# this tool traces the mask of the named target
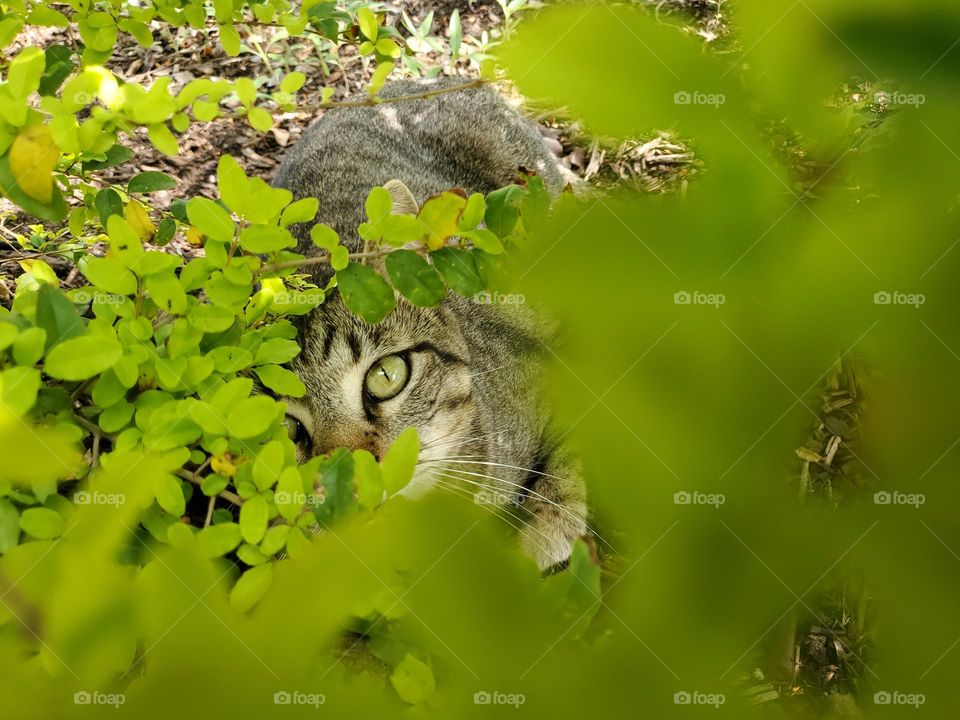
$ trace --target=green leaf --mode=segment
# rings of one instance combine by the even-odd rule
[[[19,513],[14,505],[4,498],[0,498],[0,554],[4,554],[17,545],[19,540],[20,530],[20,520]]]
[[[230,604],[235,611],[242,613],[249,611],[268,591],[273,581],[273,567],[270,563],[248,569],[240,578],[232,589],[230,595]]]
[[[16,99],[23,99],[37,90],[39,86],[41,76],[45,67],[45,58],[43,50],[37,47],[26,47],[12,60],[7,71],[6,88]]]
[[[459,9],[455,8],[451,14],[449,22],[449,33],[450,53],[453,58],[458,57],[462,40],[462,28]]]
[[[379,23],[374,12],[367,7],[361,7],[357,13],[357,20],[361,31],[366,38],[372,42],[377,41]]]
[[[413,304],[422,307],[435,306],[446,296],[446,289],[443,281],[436,269],[417,253],[407,250],[399,250],[386,255],[385,265],[393,285]]]
[[[46,357],[43,370],[48,376],[59,379],[75,381],[84,380],[108,369],[118,362],[124,352],[121,344],[113,338],[84,336],[62,341],[54,347]]]
[[[65,529],[65,522],[63,517],[53,510],[43,507],[35,507],[24,510],[20,518],[20,528],[27,534],[35,538],[43,540],[50,539],[62,535]]]
[[[271,114],[263,108],[257,107],[250,107],[247,118],[250,125],[255,129],[261,132],[268,132],[273,126],[273,118]]]
[[[242,215],[249,198],[249,181],[242,167],[232,156],[224,154],[219,158],[217,171],[218,187],[222,199],[230,209],[238,215]]]
[[[46,347],[47,351],[59,341],[82,335],[85,327],[84,322],[73,303],[58,289],[51,285],[45,283],[40,286],[37,296],[36,317],[36,325],[46,331]]]
[[[393,62],[384,62],[379,64],[373,73],[367,88],[369,97],[374,97],[379,93],[386,81],[394,66]]]
[[[276,525],[268,529],[260,545],[260,549],[266,554],[271,555],[278,553],[284,548],[291,529],[290,525]]]
[[[13,344],[13,359],[19,366],[32,366],[43,356],[46,345],[46,332],[43,328],[33,327],[20,332]]]
[[[406,702],[413,704],[421,703],[433,696],[436,691],[435,679],[430,667],[412,655],[408,653],[394,669],[390,677],[390,681],[400,698]]]
[[[179,146],[176,138],[166,125],[161,123],[148,126],[148,138],[157,150],[171,157],[179,154]]]
[[[335,272],[346,268],[350,260],[348,247],[340,245],[333,249],[330,254],[330,265]]]
[[[548,218],[550,203],[550,197],[542,177],[538,175],[529,175],[526,179],[526,194],[521,203],[524,231],[531,232],[538,229],[544,225]]]
[[[353,482],[353,458],[351,452],[344,448],[338,448],[328,458],[320,462],[317,472],[319,478],[320,500],[313,508],[315,518],[323,527],[328,527],[352,514],[356,501]]]
[[[400,47],[392,40],[388,38],[380,38],[375,45],[375,50],[379,55],[394,58],[400,57],[401,52]]]
[[[177,183],[174,178],[162,172],[151,171],[140,173],[132,178],[128,184],[128,191],[132,193],[147,193],[175,188]]]
[[[300,346],[296,341],[283,338],[270,338],[262,343],[257,350],[255,358],[254,364],[258,365],[265,364],[282,364],[296,357],[300,352]]]
[[[288,466],[281,474],[280,478],[275,488],[275,503],[279,512],[286,520],[293,522],[301,510],[305,498],[303,478],[298,468]]]
[[[123,216],[124,209],[122,200],[117,192],[112,188],[104,188],[97,193],[94,200],[94,206],[98,212],[101,223],[105,229],[107,226],[109,217],[113,215]]]
[[[222,23],[229,23],[232,18],[234,7],[233,0],[213,0],[214,13],[217,20]]]
[[[5,350],[13,344],[20,331],[16,325],[10,322],[3,321],[1,314],[0,317],[0,351]]]
[[[291,371],[276,365],[263,365],[253,369],[264,386],[282,396],[295,397],[303,397],[306,393],[306,387],[297,375]]]
[[[266,500],[260,495],[254,495],[241,506],[239,520],[242,537],[247,542],[253,544],[258,543],[266,532],[269,510]]]
[[[51,45],[45,49],[45,68],[40,80],[38,91],[41,96],[48,96],[53,95],[73,72],[76,66],[72,59],[72,50],[64,45]]]
[[[235,27],[231,25],[220,25],[219,31],[220,41],[223,48],[227,55],[231,57],[235,57],[239,54],[241,47],[241,42],[239,33]]]
[[[393,495],[408,484],[412,478],[419,455],[420,447],[418,436],[415,427],[408,427],[396,438],[382,459],[381,466],[384,486],[389,495]]]
[[[107,292],[122,295],[134,295],[137,291],[137,280],[134,274],[119,261],[109,257],[97,257],[89,255],[82,258],[78,264],[81,273],[96,287]]]
[[[111,215],[107,221],[107,228],[111,251],[118,260],[129,268],[134,268],[144,256],[143,241],[139,235],[124,217],[117,215]]]
[[[164,246],[172,240],[176,232],[176,221],[172,218],[163,218],[158,224],[156,233],[153,240],[153,244],[157,246]]]
[[[150,125],[162,123],[169,119],[177,109],[175,99],[170,95],[168,88],[170,81],[170,77],[159,77],[150,88],[134,105],[131,110],[131,115],[136,122],[145,125]]]
[[[310,231],[310,236],[313,243],[316,247],[331,251],[339,244],[339,236],[334,229],[327,225],[323,224],[315,224]]]
[[[296,240],[286,228],[268,225],[251,225],[242,230],[239,237],[240,246],[249,252],[266,254],[296,245]]]
[[[302,88],[306,80],[304,73],[298,71],[294,71],[286,75],[280,83],[280,90],[285,93],[290,94],[296,93],[298,91]]]
[[[40,372],[32,367],[13,367],[0,372],[0,405],[4,406],[16,417],[21,417],[31,410],[36,403],[41,384]]]
[[[396,303],[393,291],[383,277],[371,268],[357,263],[351,262],[347,267],[336,273],[337,284],[347,308],[370,324],[376,324],[392,311]]]
[[[39,5],[35,5],[27,15],[26,20],[29,24],[47,27],[68,27],[70,22],[66,16],[59,12],[50,8]]]
[[[133,415],[135,409],[133,405],[125,400],[121,400],[104,410],[98,419],[98,423],[105,432],[111,433],[115,433],[126,427]]]
[[[204,332],[217,333],[225,331],[233,325],[236,314],[225,308],[207,304],[199,304],[190,309],[187,315],[188,322],[194,327]]]
[[[230,434],[241,439],[249,439],[262,434],[267,431],[276,418],[278,406],[272,398],[263,395],[259,395],[242,400],[231,409],[227,417],[227,424]]]
[[[187,204],[187,212],[190,223],[208,237],[218,241],[226,243],[232,241],[236,230],[235,224],[227,211],[216,203],[206,198],[194,197]]]
[[[204,528],[198,533],[195,547],[202,556],[209,558],[220,557],[234,550],[242,540],[242,535],[239,525],[233,522],[224,522]]]
[[[273,486],[277,481],[285,463],[285,454],[283,445],[278,441],[274,440],[266,444],[260,451],[255,458],[252,472],[254,481],[260,491],[265,490]]]
[[[427,228],[421,220],[414,216],[402,214],[391,214],[382,222],[382,240],[393,247],[401,247],[410,242],[423,239],[427,234]]]
[[[309,222],[314,220],[319,208],[319,202],[317,198],[311,197],[306,197],[296,201],[283,210],[280,221],[281,226],[286,227],[294,223]]]
[[[435,266],[449,286],[465,297],[470,297],[483,290],[483,283],[476,266],[472,255],[468,252],[459,248],[445,247],[430,254]]]
[[[83,171],[89,171],[99,170],[122,164],[131,159],[134,155],[134,151],[128,147],[119,144],[115,144],[108,149],[104,154],[104,160],[85,160],[83,163]],[[121,205],[121,211],[117,214],[122,214],[122,202]],[[100,192],[105,192],[108,188]]]
[[[381,468],[374,457],[368,450],[353,450],[354,477],[357,487],[358,502],[364,509],[375,509],[383,499],[384,486]]]
[[[185,511],[185,500],[180,481],[172,475],[166,474],[161,474],[156,479],[154,487],[154,492],[157,502],[162,508],[175,517],[179,517],[183,515]]]
[[[516,185],[511,185],[491,192],[486,199],[487,204],[484,217],[486,227],[501,239],[507,237],[514,227],[519,217],[518,207],[526,193],[525,189]]]
[[[472,231],[468,231],[461,233],[463,238],[472,242],[474,246],[489,254],[496,255],[502,254],[504,250],[503,246],[499,238],[491,231],[485,228],[480,228]]]
[[[216,495],[225,490],[229,482],[229,478],[220,474],[215,473],[205,476],[201,482],[201,490],[204,495],[208,497]]]
[[[172,314],[182,314],[187,309],[187,296],[182,286],[172,271],[150,274],[146,279],[145,284],[152,300],[160,309]]]
[[[459,229],[463,231],[473,230],[483,220],[486,209],[486,202],[484,196],[480,193],[473,193],[468,199],[460,219]]]

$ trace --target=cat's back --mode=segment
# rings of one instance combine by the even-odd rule
[[[472,86],[419,99],[390,100],[470,84],[458,79],[397,81],[386,85],[379,96],[387,101],[374,106],[343,107],[327,111],[285,155],[273,184],[290,189],[296,197],[314,196],[321,202],[317,220],[332,225],[349,246],[356,243],[356,226],[364,220],[363,202],[370,189],[395,178],[404,182],[420,204],[431,195],[456,186],[470,192],[487,192],[512,182],[521,167],[538,172],[555,193],[563,184],[554,160],[535,126],[517,113],[489,88]]]

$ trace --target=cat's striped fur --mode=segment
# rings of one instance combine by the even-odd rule
[[[573,540],[586,531],[586,502],[577,464],[552,432],[540,391],[545,332],[530,311],[478,303],[452,293],[437,308],[416,308],[399,297],[397,310],[373,327],[349,313],[336,294],[304,320],[300,331],[303,350],[292,366],[309,389],[305,398],[290,401],[291,413],[304,425],[306,452],[318,454],[339,446],[364,447],[379,456],[406,426],[416,426],[421,439],[421,455],[409,495],[437,487],[494,501],[510,498],[501,511],[518,521],[523,547],[545,569],[567,560]],[[420,100],[328,111],[285,156],[274,184],[293,190],[295,197],[314,196],[321,202],[317,220],[333,226],[353,251],[362,247],[355,228],[364,220],[364,199],[371,188],[398,178],[421,204],[430,195],[452,188],[485,193],[514,181],[520,167],[538,172],[554,194],[563,184],[554,160],[536,129],[488,89],[471,88]],[[379,403],[364,392],[364,378],[373,362],[396,353],[409,362],[410,377],[402,393]],[[402,81],[384,87],[383,97],[409,95],[455,81]],[[311,254],[306,225],[296,229],[301,253]]]

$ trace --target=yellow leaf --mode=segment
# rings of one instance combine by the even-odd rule
[[[195,227],[191,226],[187,229],[186,238],[190,245],[200,247],[203,243],[203,233]]]
[[[214,455],[211,459],[211,468],[217,473],[229,477],[233,477],[237,471],[236,465],[232,462],[229,454],[223,454],[221,455]]]
[[[44,203],[51,202],[53,195],[53,182],[52,171],[60,155],[59,151],[47,125],[34,125],[21,131],[10,148],[10,166],[17,184],[29,197]]]
[[[125,207],[124,212],[125,218],[143,242],[149,242],[154,237],[156,230],[146,210],[141,203],[135,200],[130,200]]]
[[[461,194],[451,191],[445,191],[426,200],[421,208],[417,217],[423,222],[428,231],[427,245],[430,250],[435,250],[443,247],[447,239],[456,234],[460,218],[466,205],[467,199]]]

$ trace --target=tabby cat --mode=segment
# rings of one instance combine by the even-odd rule
[[[576,462],[552,433],[540,389],[546,333],[533,315],[522,308],[486,304],[451,293],[438,307],[418,309],[399,296],[396,310],[372,327],[350,313],[335,294],[301,322],[301,353],[291,366],[308,388],[304,399],[289,399],[289,422],[304,455],[322,454],[336,447],[365,448],[378,458],[405,427],[415,426],[420,436],[421,450],[414,479],[404,491],[410,497],[439,487],[500,505],[508,519],[519,521],[521,546],[545,570],[566,563],[575,539],[586,531],[585,493]],[[360,251],[357,226],[364,220],[364,199],[372,187],[385,184],[394,196],[394,207],[410,213],[430,195],[453,188],[485,193],[515,181],[520,167],[537,172],[554,195],[564,185],[553,158],[536,128],[486,88],[471,87],[428,98],[329,110],[285,156],[273,184],[292,190],[296,198],[309,196],[319,198],[317,221],[331,225],[351,251]],[[459,82],[451,79],[389,83],[380,94],[384,98],[417,94]],[[294,229],[302,254],[313,252],[306,224]],[[327,266],[313,266],[318,285],[330,278]]]

